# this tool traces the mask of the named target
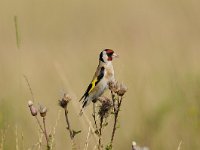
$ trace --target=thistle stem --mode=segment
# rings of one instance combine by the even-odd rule
[[[50,150],[50,148],[48,136],[46,128],[46,120],[44,116],[43,118],[43,123],[44,129],[44,133],[47,144],[47,149]]]
[[[102,145],[101,143],[102,135],[102,129],[103,125],[102,127],[103,123],[103,116],[101,116],[100,121],[99,135],[99,140],[98,149],[100,150]]]
[[[73,140],[74,137],[73,132],[71,128],[68,116],[68,112],[67,107],[66,105],[65,111],[65,115],[67,126],[68,131],[69,130],[71,140]]]
[[[122,99],[122,95],[119,99],[119,96],[117,100],[114,100],[113,98],[114,111],[114,121],[112,133],[110,144],[112,148],[112,145],[113,143],[116,130],[118,116],[121,105]],[[114,102],[117,101],[117,107],[115,107],[115,103]],[[113,95],[115,94],[113,94],[112,97],[115,97]]]
[[[96,118],[96,114],[95,107],[95,103],[93,103],[93,114],[92,114],[94,121],[96,129],[97,131],[98,128]]]

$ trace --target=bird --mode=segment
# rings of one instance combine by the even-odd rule
[[[94,103],[96,102],[97,98],[101,96],[105,91],[107,88],[108,90],[108,83],[112,81],[115,81],[114,73],[114,69],[112,63],[112,62],[114,58],[118,58],[118,55],[111,49],[104,49],[99,55],[99,63],[97,67],[96,71],[92,79],[92,80],[86,90],[82,97],[80,98],[79,102],[82,101],[82,108],[80,114],[81,114],[83,108],[87,106],[88,106],[91,101]]]

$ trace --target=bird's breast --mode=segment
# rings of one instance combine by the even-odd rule
[[[105,70],[105,79],[109,81],[113,79],[114,77],[114,72],[113,67],[107,67]]]

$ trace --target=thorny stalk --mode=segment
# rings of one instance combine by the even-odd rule
[[[98,149],[100,150],[102,147],[102,142],[101,144],[102,136],[102,132],[103,122],[104,116],[101,116],[100,119],[100,123],[99,134],[99,138]]]
[[[43,119],[43,128],[42,126],[39,119],[38,120],[37,114],[37,110],[33,105],[34,100],[35,101],[33,92],[27,77],[28,76],[24,75],[24,78],[27,83],[28,86],[30,91],[33,102],[32,101],[29,101],[28,104],[29,107],[32,115],[33,116],[35,117],[38,124],[42,132],[45,136],[46,141],[47,145],[47,149],[49,150],[50,149],[49,140],[49,139],[46,128],[46,123],[45,118],[47,111],[46,107],[41,107],[40,105],[39,112],[40,110],[40,115]]]
[[[65,118],[67,126],[67,131],[68,129],[69,133],[72,143],[72,149],[75,149],[76,150],[77,148],[75,141],[74,143],[74,138],[76,134],[80,133],[82,131],[75,131],[72,129],[69,121],[68,112],[67,106],[68,106],[70,99],[71,101],[71,96],[70,98],[67,94],[64,94],[64,97],[60,100],[59,101],[60,108],[61,106],[65,111]]]
[[[70,134],[70,138],[73,140],[74,137],[73,132],[71,128],[68,116],[68,112],[67,107],[66,105],[65,112],[65,117],[67,125],[67,129],[68,129]]]
[[[44,133],[43,127],[42,126],[37,116],[35,116],[35,117],[40,128],[43,133]]]
[[[113,106],[114,122],[112,132],[110,143],[109,147],[112,148],[114,138],[117,126],[118,115],[120,110],[121,105],[123,97],[123,96],[127,91],[127,87],[122,83],[120,83],[116,81],[112,82],[111,82],[107,85],[109,85],[109,90],[110,88],[112,98]]]
[[[105,119],[109,116],[111,108],[112,108],[112,103],[110,99],[106,97],[100,97],[99,100],[101,103],[98,113],[100,121],[99,119],[99,125],[98,136],[99,134],[98,148],[99,150],[103,148],[102,139],[102,135],[103,125],[104,119]]]
[[[37,116],[38,112],[37,114],[38,111],[34,106],[32,101],[28,101],[28,106],[30,110],[32,116],[34,116],[40,129],[44,135],[46,140],[47,145],[46,145],[48,150],[50,149],[49,140],[49,139],[46,128],[46,123],[45,118],[47,111],[46,107],[39,106],[41,107],[39,109],[40,115],[43,119],[43,127],[42,124],[41,125],[40,121]]]
[[[96,108],[95,103],[93,103],[93,114],[92,114],[94,121],[96,129],[97,131],[98,128],[96,119],[96,115],[95,106]]]
[[[49,150],[50,149],[49,140],[47,132],[46,125],[45,117],[43,117],[43,121],[44,133],[47,145],[47,149]]]
[[[76,134],[80,133],[82,131],[74,131],[71,127],[68,115],[68,111],[67,107],[69,102],[71,99],[72,98],[67,95],[65,93],[64,96],[61,101],[60,99],[59,101],[59,105],[64,109],[65,113],[65,118],[67,126],[67,130],[69,131],[70,137],[72,141],[72,149],[77,149],[76,146],[75,141],[74,143],[74,138]]]
[[[42,116],[43,124],[43,132],[46,140],[46,144],[48,145],[46,145],[48,150],[50,149],[49,141],[50,137],[47,132],[46,125],[46,120],[47,108],[41,105],[40,104],[39,110],[41,118]]]
[[[112,146],[113,142],[116,130],[117,126],[117,122],[118,116],[120,109],[121,103],[123,98],[121,95],[119,99],[119,96],[117,100],[113,99],[114,111],[114,121],[112,133],[111,138],[110,144],[112,148]],[[116,108],[115,103],[117,103],[117,107]]]

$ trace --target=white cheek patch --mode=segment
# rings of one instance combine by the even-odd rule
[[[103,58],[104,62],[107,62],[108,61],[108,57],[105,51],[103,53]]]

